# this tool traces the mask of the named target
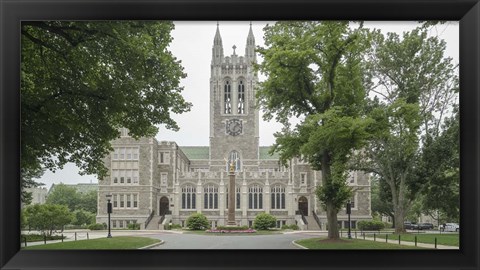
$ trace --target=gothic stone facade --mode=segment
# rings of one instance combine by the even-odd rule
[[[302,224],[301,212],[309,218],[316,213],[325,230],[326,215],[315,195],[315,188],[322,183],[321,171],[312,170],[308,164],[297,158],[290,160],[288,168],[281,166],[277,155],[268,155],[269,147],[259,146],[259,112],[255,107],[255,86],[259,80],[253,69],[252,63],[256,62],[254,37],[250,26],[244,56],[237,56],[233,45],[233,54],[225,57],[219,29],[217,25],[212,52],[210,87],[210,146],[179,146],[175,142],[159,141],[153,138],[144,138],[136,140],[128,136],[128,130],[122,129],[120,138],[112,142],[115,151],[105,158],[105,163],[110,171],[110,175],[99,181],[99,193],[97,223],[107,222],[106,203],[106,194],[112,194],[113,211],[111,219],[113,228],[121,228],[132,222],[140,223],[142,228],[147,220],[159,220],[159,216],[167,215],[174,224],[185,225],[185,220],[193,213],[204,213],[213,225],[225,225],[228,214],[228,182],[227,163],[234,162],[236,174],[236,220],[238,224],[251,226],[256,214],[264,212],[277,216],[277,227],[286,224]],[[359,219],[371,219],[370,200],[370,183],[368,175],[361,172],[351,172],[348,181],[355,191],[351,218],[353,227]],[[341,225],[345,228],[347,217],[344,211],[340,211],[338,218]]]

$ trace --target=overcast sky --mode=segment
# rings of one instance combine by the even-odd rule
[[[184,88],[184,98],[193,104],[191,111],[182,115],[173,115],[173,119],[177,121],[181,131],[173,132],[161,127],[156,137],[157,141],[164,140],[174,141],[181,146],[208,146],[209,142],[209,88],[211,53],[217,22],[213,21],[209,22],[175,22],[175,29],[172,33],[173,39],[170,48],[173,54],[181,61],[187,76],[181,83]],[[238,22],[226,22],[220,21],[219,23],[225,57],[233,53],[232,45],[236,45],[236,54],[244,55],[247,36],[250,22],[246,21]],[[67,164],[64,169],[55,173],[47,172],[37,181],[44,183],[48,189],[54,183],[81,183],[98,182],[94,175],[80,176],[76,167],[72,164]],[[459,63],[459,22],[450,22],[432,28],[430,35],[438,36],[447,42],[447,48],[446,55],[452,57],[455,63]],[[381,29],[383,33],[394,32],[400,34],[405,31],[409,31],[419,25],[414,22],[366,22],[365,27]],[[281,126],[275,122],[268,123],[260,120],[260,145],[271,145],[274,141],[273,133],[280,130]],[[267,23],[272,24],[272,22],[257,22],[253,21],[252,27],[257,45],[263,46],[263,28]],[[256,60],[261,61],[258,55]],[[264,77],[260,76],[260,81]]]

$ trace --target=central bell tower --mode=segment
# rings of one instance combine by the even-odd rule
[[[251,22],[247,38],[244,57],[236,54],[236,45],[232,46],[233,54],[225,57],[218,22],[212,50],[211,72],[210,83],[210,159],[212,164],[221,161],[225,164],[224,160],[235,160],[236,170],[256,170],[252,168],[257,165],[259,144],[259,111],[255,107],[255,88],[258,81],[258,74],[254,71],[253,64],[256,63],[255,44]],[[212,167],[212,171],[226,170],[225,166]]]

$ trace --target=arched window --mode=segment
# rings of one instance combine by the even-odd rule
[[[182,209],[195,209],[196,207],[196,188],[192,186],[188,185],[182,188]]]
[[[241,197],[241,189],[240,187],[236,187],[236,195],[235,199],[236,209],[240,209]],[[226,191],[226,207],[228,210],[229,200],[229,190],[227,186]]]
[[[235,166],[235,171],[240,171],[241,169],[241,165],[240,154],[236,151],[234,150],[230,152],[227,165],[226,167],[226,171],[229,172],[230,170],[230,163],[231,165],[232,161]]]
[[[271,188],[271,209],[285,209],[285,187],[284,187],[280,185],[277,185]]]
[[[218,209],[218,187],[213,185],[209,185],[204,187],[204,209]]]
[[[263,209],[263,188],[258,185],[254,185],[249,188],[249,195],[248,193],[249,199],[249,209]]]
[[[238,87],[238,99],[237,110],[238,114],[244,114],[245,112],[245,86],[243,83],[243,81],[240,81]]]
[[[232,113],[232,109],[231,90],[231,86],[229,81],[226,81],[224,87],[224,113],[226,114],[230,114]]]

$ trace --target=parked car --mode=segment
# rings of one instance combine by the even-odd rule
[[[418,229],[418,224],[407,221],[405,222],[404,223],[404,227],[405,229],[416,230]]]
[[[455,223],[446,223],[439,226],[440,231],[451,232],[459,232],[460,228],[459,224]]]
[[[419,223],[418,225],[418,229],[421,230],[430,230],[434,228],[433,224],[431,223]]]

